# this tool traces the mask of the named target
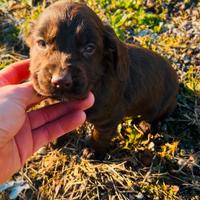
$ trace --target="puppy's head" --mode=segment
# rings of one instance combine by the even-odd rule
[[[117,70],[114,65],[112,70],[107,69],[110,64],[117,65],[118,55],[120,52],[117,51],[118,47],[117,42],[120,43],[114,33],[107,28],[90,8],[83,4],[79,3],[70,3],[66,1],[61,1],[52,5],[45,10],[36,22],[34,22],[26,38],[26,42],[30,48],[31,64],[30,69],[34,87],[38,93],[44,96],[52,97],[60,100],[69,99],[81,99],[87,97],[88,91],[93,89],[98,81],[106,71]]]

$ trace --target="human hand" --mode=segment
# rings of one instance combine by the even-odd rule
[[[29,74],[28,68],[29,64],[29,60],[26,60],[16,63],[0,71],[0,172],[0,184],[4,182],[18,170],[22,167],[26,160],[37,150],[44,145],[67,132],[69,132],[81,125],[85,121],[86,117],[84,110],[92,106],[94,102],[94,96],[90,93],[88,97],[84,100],[65,103],[61,103],[30,112],[26,112],[30,106],[40,102],[43,98],[36,94],[36,93],[33,89],[31,82],[20,83],[28,78]]]

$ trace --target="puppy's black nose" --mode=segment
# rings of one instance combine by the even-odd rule
[[[56,88],[65,89],[70,89],[72,85],[72,78],[70,74],[68,74],[64,76],[59,76],[55,75],[52,77],[51,82]]]

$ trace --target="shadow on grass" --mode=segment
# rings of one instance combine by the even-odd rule
[[[184,199],[192,198],[200,194],[200,146],[199,119],[198,106],[199,96],[192,91],[181,84],[180,87],[180,91],[178,97],[178,104],[176,109],[172,115],[164,121],[162,122],[160,130],[156,134],[154,133],[148,135],[143,135],[140,139],[140,143],[146,141],[151,137],[150,141],[152,141],[142,145],[138,145],[135,141],[131,146],[136,145],[136,148],[123,148],[121,145],[121,139],[115,140],[109,155],[103,162],[91,161],[93,163],[104,163],[119,164],[125,162],[126,168],[141,174],[138,183],[137,190],[147,194],[147,197],[154,197],[153,193],[155,193],[159,186],[163,189],[165,185],[176,186],[178,189],[175,194]],[[76,156],[78,164],[81,159],[82,150],[85,146],[85,138],[87,130],[83,127],[80,134],[74,133],[66,135],[59,140],[59,148],[66,154],[71,157]],[[144,185],[140,185],[140,178],[147,182],[150,180],[149,186],[144,189]],[[177,147],[173,147],[172,143],[177,141]],[[151,142],[154,146],[153,150],[149,148]],[[173,152],[169,148],[174,148]],[[167,191],[159,191],[163,193]],[[159,198],[163,198],[161,194]],[[144,179],[145,176],[147,180]]]
[[[169,173],[169,177],[165,177],[165,182],[174,183],[180,186],[180,195],[184,198],[188,199],[194,196],[200,195],[200,140],[200,98],[199,93],[193,91],[181,84],[180,87],[180,91],[178,97],[178,105],[174,113],[166,120],[167,130],[167,136],[163,135],[165,142],[179,141],[179,142],[176,154],[173,159],[164,158],[163,169]]]

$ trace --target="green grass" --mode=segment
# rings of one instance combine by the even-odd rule
[[[122,40],[125,39],[126,34],[126,30],[129,28],[133,29],[136,33],[142,30],[147,28],[151,29],[156,32],[160,32],[162,28],[162,23],[166,18],[166,14],[164,10],[160,13],[158,13],[146,12],[143,5],[143,1],[138,0],[136,1],[129,0],[127,1],[122,0],[116,1],[117,0],[108,1],[102,0],[104,1],[98,0],[96,1],[90,0],[88,2],[92,7],[97,8],[97,4],[100,8],[100,9],[101,10],[97,9],[97,12],[101,12],[105,14],[106,18],[106,19],[112,26],[117,34]]]

